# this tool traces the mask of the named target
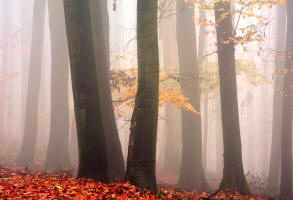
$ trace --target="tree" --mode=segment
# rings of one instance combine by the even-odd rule
[[[286,49],[284,71],[283,93],[282,104],[281,131],[281,168],[280,197],[292,197],[292,111],[293,107],[292,103],[293,99],[293,71],[292,73],[293,60],[292,56],[293,52],[293,42],[292,38],[293,32],[293,1],[287,1],[287,28],[286,45]]]
[[[200,112],[200,100],[199,75],[199,67],[197,59],[197,50],[196,33],[194,21],[192,19],[195,14],[194,7],[194,3],[187,3],[183,0],[177,0],[177,6],[176,31],[177,35],[178,51],[181,80],[180,84],[183,91],[190,99],[192,105]],[[204,174],[202,158],[202,147],[201,124],[201,119],[199,115],[195,115],[192,113],[182,109],[182,153],[180,175],[178,184],[183,187],[200,191],[208,190],[208,186]]]
[[[18,157],[16,162],[21,166],[26,167],[31,167],[33,166],[37,135],[38,113],[38,102],[40,87],[41,70],[44,34],[45,4],[45,0],[34,0],[33,17],[33,21],[31,49],[29,73],[28,85],[26,101],[25,116],[24,133],[22,147],[21,151]]]
[[[156,183],[155,168],[157,127],[158,119],[158,107],[159,85],[159,60],[158,51],[157,18],[158,0],[137,0],[137,37],[138,81],[138,86],[134,109],[131,122],[126,174],[126,180],[140,187],[149,189],[154,192],[157,190]]]
[[[278,194],[279,183],[280,173],[280,159],[281,151],[280,153],[281,145],[281,121],[282,101],[282,97],[281,93],[283,85],[284,56],[283,53],[276,53],[275,60],[274,82],[273,101],[273,111],[272,134],[272,140],[271,149],[269,170],[268,183],[269,191],[274,195]],[[276,48],[277,52],[285,52],[286,22],[286,7],[283,3],[282,5],[278,5],[277,10],[277,39]]]
[[[208,92],[204,92],[203,114],[204,118],[203,119],[203,129],[202,133],[203,139],[203,164],[204,172],[207,172],[207,159],[208,139],[208,128],[209,122],[208,124],[209,115],[208,117],[209,103],[209,96]],[[206,34],[206,26],[202,22],[206,20],[206,12],[204,8],[199,9],[199,19],[201,23],[200,25],[199,32],[198,53],[197,57],[199,65],[203,64],[204,60],[204,55],[206,48],[207,39]],[[205,3],[205,0],[201,0],[200,3]]]
[[[3,38],[1,38],[1,48],[2,52],[1,61],[1,73],[3,74],[7,73],[9,64],[8,61],[8,46],[9,26],[9,9],[9,5],[7,1],[2,1],[2,8],[1,10],[3,14],[3,18],[4,18],[1,30],[2,30],[2,34]],[[5,105],[5,96],[7,85],[6,87],[6,82],[5,80],[1,80],[0,89],[1,93],[0,94],[0,103],[2,108],[0,112],[0,144],[5,144],[5,110],[6,112]]]
[[[68,58],[68,48],[66,35],[64,13],[63,2],[59,0],[50,0],[48,3],[51,43],[51,97],[50,134],[45,168],[49,170],[67,170],[71,168],[71,165],[69,155],[69,115],[68,82],[69,63]]]
[[[215,15],[217,39],[218,60],[220,85],[222,120],[223,134],[224,152],[224,164],[223,177],[219,188],[228,188],[235,189],[244,194],[249,194],[250,191],[244,175],[242,160],[241,143],[238,106],[236,77],[235,64],[235,54],[234,43],[232,39],[234,37],[233,33],[231,11],[229,1],[217,1],[215,4]]]
[[[92,178],[101,181],[106,182],[109,180],[108,175],[108,165],[106,149],[106,145],[102,118],[101,99],[99,93],[98,68],[99,62],[97,59],[97,52],[94,47],[94,36],[92,14],[89,0],[82,1],[78,0],[64,0],[65,19],[68,42],[71,72],[75,114],[77,126],[78,145],[79,153],[79,158],[78,177]],[[100,13],[99,16],[96,20],[102,20]]]
[[[170,103],[165,104],[165,123],[163,136],[165,141],[163,146],[164,150],[164,161],[163,165],[164,171],[177,173],[180,166],[180,143],[178,139],[180,136],[179,125],[180,127],[180,122],[178,118],[180,110]],[[166,17],[161,17],[159,25],[159,36],[160,42],[159,49],[162,56],[160,65],[163,66],[166,73],[171,73],[170,71],[173,69],[178,69],[177,49],[175,28],[176,16],[174,15]],[[172,11],[175,9],[176,3],[175,1],[165,0],[161,0],[159,5],[163,6],[168,5],[168,7],[164,7],[164,9],[159,11],[161,14],[170,15],[171,9]]]
[[[110,77],[109,73],[110,69],[109,46],[109,18],[107,8],[107,1],[101,0],[97,1],[93,0],[91,8],[92,8],[94,27],[94,40],[95,48],[97,52],[97,59],[99,63],[97,66],[99,86],[100,95],[102,107],[101,107],[103,115],[102,116],[105,136],[106,140],[107,154],[109,166],[109,176],[111,181],[119,180],[123,180],[125,173],[125,169],[124,162],[121,145],[116,124],[114,110],[112,100],[110,85]],[[99,20],[99,16],[100,14],[103,20]],[[103,29],[103,31],[99,30]]]

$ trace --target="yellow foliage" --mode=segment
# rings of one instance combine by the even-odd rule
[[[135,98],[137,90],[137,80],[132,77],[137,74],[137,70],[134,68],[128,70],[122,71],[124,70],[117,70],[113,73],[119,74],[117,78],[115,75],[115,82],[120,86],[114,86],[117,88],[112,88],[113,98],[113,102],[116,114],[120,116],[125,114],[125,108],[134,108],[135,102]],[[200,113],[189,103],[189,99],[181,92],[180,88],[176,89],[175,90],[176,86],[172,85],[172,83],[168,82],[167,87],[163,82],[171,79],[176,82],[178,82],[178,78],[169,76],[161,72],[160,77],[160,82],[159,97],[158,101],[160,106],[166,103],[170,103],[175,106],[189,111],[195,114],[199,115]],[[130,80],[131,79],[132,83],[129,83],[125,80]],[[128,75],[132,78],[125,77]],[[120,74],[124,77],[119,77]]]

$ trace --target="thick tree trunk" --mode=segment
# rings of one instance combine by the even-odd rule
[[[98,64],[97,59],[97,53],[94,47],[94,37],[93,24],[89,0],[64,0],[65,18],[70,60],[72,83],[74,102],[75,114],[77,125],[77,129],[79,153],[79,158],[78,177],[92,178],[104,182],[108,182],[108,165],[106,148],[104,130],[102,118],[101,99],[99,93],[99,83],[97,75]],[[101,15],[95,20],[102,20]]]
[[[107,153],[109,166],[109,177],[111,181],[119,180],[123,180],[125,173],[125,169],[124,162],[121,145],[118,133],[112,101],[112,97],[110,87],[110,77],[109,72],[110,68],[109,47],[109,20],[107,8],[107,1],[103,0],[93,0],[89,2],[93,5],[91,6],[93,15],[94,27],[95,34],[94,40],[95,48],[97,52],[97,62],[99,63],[97,67],[99,84],[99,88],[101,100],[103,117],[102,115],[105,136],[106,140]],[[98,13],[101,13],[102,20],[97,20],[99,16]],[[103,28],[103,32],[99,31]]]
[[[287,30],[285,62],[284,69],[284,83],[283,87],[282,110],[281,133],[281,168],[280,193],[280,197],[292,197],[292,111],[293,107],[292,103],[293,99],[293,71],[292,73],[293,59],[292,55],[293,53],[293,42],[292,38],[293,32],[293,1],[287,1]]]
[[[30,63],[29,72],[29,76],[26,101],[25,116],[24,132],[22,148],[20,153],[16,161],[18,165],[25,167],[31,167],[33,166],[37,135],[38,116],[38,112],[40,84],[41,70],[42,62],[43,44],[44,34],[45,4],[45,0],[34,0],[33,19],[32,37],[31,48]]]
[[[189,97],[192,105],[200,112],[200,99],[199,76],[199,69],[197,59],[197,52],[196,33],[194,21],[192,19],[195,13],[193,7],[195,3],[187,3],[183,0],[177,0],[177,19],[176,26],[180,72],[181,76],[181,86],[185,95]],[[194,115],[191,111],[182,110],[182,151],[180,175],[178,184],[189,189],[194,189],[198,191],[204,191],[209,189],[204,174],[202,158],[202,147],[201,124],[201,119],[199,115]]]
[[[46,169],[55,171],[58,170],[67,170],[71,168],[69,153],[69,108],[68,85],[68,69],[69,65],[68,56],[68,48],[66,34],[63,2],[59,0],[50,0],[48,3],[50,29],[51,43],[51,113],[50,132],[46,163],[45,164]]]
[[[279,193],[280,175],[280,166],[281,144],[281,122],[282,100],[282,93],[283,84],[284,56],[285,47],[286,27],[286,5],[278,5],[277,12],[277,42],[276,47],[277,53],[275,57],[274,85],[273,98],[273,111],[272,134],[272,139],[270,159],[269,172],[268,183],[269,191],[271,191],[271,195],[276,195]]]
[[[218,52],[219,73],[220,83],[221,102],[222,120],[223,133],[224,151],[224,164],[223,177],[220,188],[226,188],[235,189],[244,194],[249,194],[250,192],[249,188],[244,175],[242,161],[241,142],[239,122],[239,118],[237,94],[237,88],[235,66],[235,53],[233,40],[229,39],[234,37],[233,33],[232,22],[230,11],[230,1],[226,2],[219,2],[215,3],[215,20],[217,23],[216,27]],[[224,14],[226,17],[222,18]]]
[[[130,135],[129,142],[127,163],[126,178],[131,183],[143,188],[147,188],[154,192],[157,190],[155,170],[156,146],[158,115],[158,100],[159,78],[159,67],[158,44],[157,19],[157,14],[158,0],[138,0],[137,5],[137,33],[138,65],[138,88],[135,102],[135,106],[131,121]]]

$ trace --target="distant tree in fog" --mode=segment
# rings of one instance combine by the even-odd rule
[[[221,2],[215,2],[215,19],[216,23],[218,59],[219,69],[220,89],[223,133],[224,153],[224,168],[222,181],[220,187],[221,189],[226,188],[235,189],[245,194],[249,194],[250,192],[243,170],[241,146],[241,142],[239,122],[238,102],[237,97],[237,89],[235,65],[235,49],[233,40],[230,39],[234,37],[230,5],[229,1]]]
[[[281,144],[281,127],[282,105],[282,94],[284,63],[284,55],[286,39],[286,4],[282,4],[277,6],[277,22],[276,48],[277,52],[275,58],[274,82],[273,103],[273,111],[272,134],[272,139],[269,170],[268,184],[269,190],[272,195],[277,195],[280,181],[279,182],[280,176],[280,166]]]
[[[3,74],[7,73],[8,65],[8,53],[9,55],[8,48],[9,28],[10,19],[9,16],[9,2],[7,1],[2,1],[2,7],[1,11],[4,19],[2,24],[1,33],[2,37],[1,38],[1,42],[0,46],[2,51],[1,60],[1,69],[0,73]],[[6,141],[5,134],[5,126],[6,128],[5,119],[5,113],[6,109],[5,105],[6,97],[5,99],[6,93],[6,81],[1,79],[0,84],[0,103],[1,107],[0,114],[0,144],[5,144],[5,139]]]
[[[44,30],[45,8],[45,0],[34,0],[33,17],[32,34],[31,51],[29,69],[29,74],[26,100],[25,115],[24,132],[22,146],[21,151],[16,161],[18,165],[25,167],[32,167],[34,163],[34,159],[35,151],[37,136],[38,114],[39,97],[40,87],[41,72],[42,62],[43,46],[44,40]]]
[[[286,1],[287,7],[287,28],[286,45],[286,49],[284,71],[283,95],[282,102],[282,106],[281,129],[281,169],[280,192],[280,197],[292,197],[292,120],[293,98],[293,71],[292,73],[293,59],[292,55],[293,53],[293,38],[292,40],[293,32],[293,1],[289,0]]]
[[[69,153],[69,109],[68,86],[69,61],[67,40],[66,35],[64,13],[63,2],[59,0],[49,0],[48,5],[50,30],[51,48],[51,104],[50,127],[50,133],[45,168],[48,170],[67,170],[71,168]]]
[[[158,0],[137,0],[137,48],[138,70],[138,86],[134,109],[131,122],[128,152],[126,175],[126,180],[140,187],[150,189],[152,192],[157,190],[155,170],[157,128],[158,118],[158,107],[159,85],[159,67],[158,44],[158,35],[157,20],[158,4]]]
[[[192,17],[195,15],[194,3],[187,3],[183,0],[177,0],[176,31],[177,35],[178,51],[181,80],[181,87],[183,91],[190,99],[191,104],[200,112],[200,98],[199,75],[199,67],[197,57],[197,46],[195,24]],[[201,123],[201,118],[200,116],[186,110],[182,110],[182,154],[180,174],[178,184],[181,186],[198,191],[204,191],[210,189],[205,178],[202,159],[202,146]]]

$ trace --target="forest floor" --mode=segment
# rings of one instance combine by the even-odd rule
[[[259,200],[264,199],[259,197],[243,196],[235,192],[227,191],[220,191],[209,193],[203,193],[189,192],[185,190],[177,189],[171,186],[159,185],[159,192],[155,195],[149,191],[140,189],[127,183],[115,183],[105,184],[87,179],[77,179],[71,176],[65,174],[34,171],[19,169],[10,169],[1,167],[0,170],[0,200],[9,199],[13,200],[20,199],[66,199],[64,200],[75,199],[79,200],[88,199],[100,199],[102,200],[107,199],[126,200],[137,199],[141,200],[146,199],[163,199],[167,200],[172,199],[178,200],[180,199],[193,200],[226,199],[235,199]]]

